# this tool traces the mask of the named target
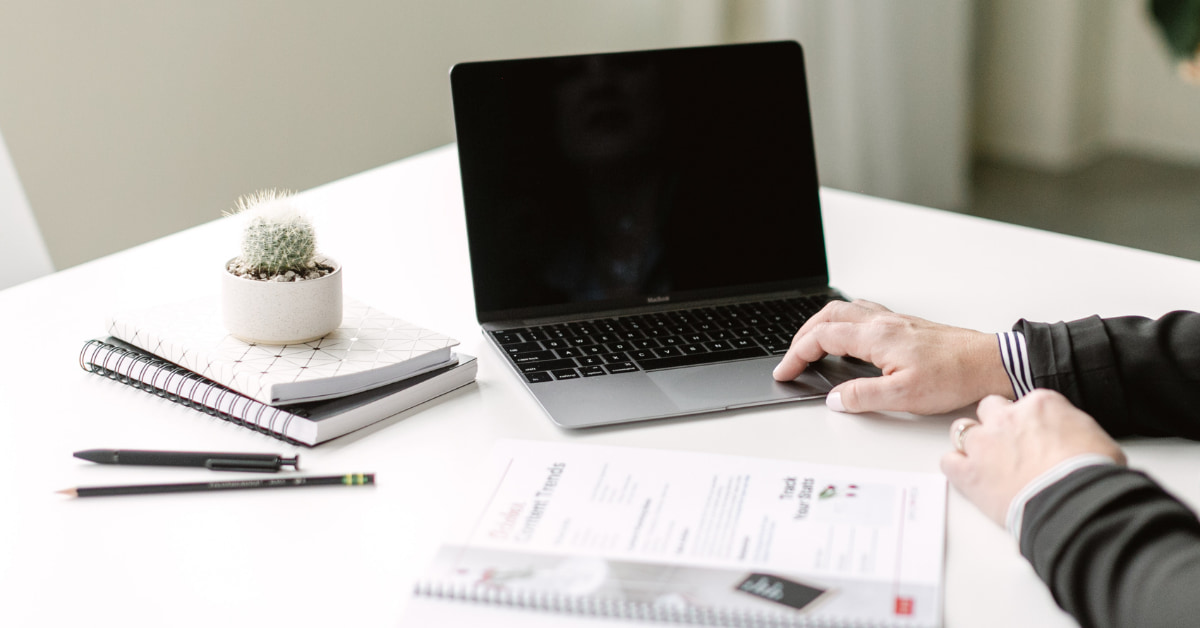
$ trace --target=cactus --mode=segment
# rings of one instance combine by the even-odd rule
[[[246,221],[242,236],[240,266],[244,269],[259,275],[276,276],[292,271],[301,276],[314,267],[316,250],[314,229],[311,220],[292,202],[290,193],[271,189],[261,191],[239,198],[235,210],[230,214],[244,215]]]

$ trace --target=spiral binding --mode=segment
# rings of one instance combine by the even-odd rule
[[[542,591],[501,590],[459,583],[443,583],[431,580],[421,580],[414,585],[413,594],[417,596],[456,601],[619,620],[637,620],[661,623],[730,628],[883,628],[897,624],[858,618],[802,615],[800,616],[756,610],[732,608],[661,606],[645,602],[638,602],[605,597],[569,595]]]
[[[288,409],[273,407],[251,399],[175,364],[152,355],[118,346],[98,339],[92,339],[85,344],[79,355],[80,366],[86,371],[111,379],[171,401],[295,445],[309,445],[286,436],[289,423],[299,415]],[[235,414],[239,404],[245,402],[245,420]],[[228,400],[229,411],[220,410]],[[281,420],[281,425],[276,426],[276,420]]]

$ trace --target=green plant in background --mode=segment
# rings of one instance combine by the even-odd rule
[[[1200,0],[1148,0],[1149,13],[1158,27],[1161,35],[1172,57],[1177,61],[1179,74],[1185,80],[1194,84],[1200,84]]]
[[[1191,59],[1196,55],[1200,46],[1200,0],[1150,0],[1148,6],[1151,14],[1158,26],[1172,55],[1181,60]]]
[[[231,266],[231,271],[253,275],[260,279],[291,280],[304,278],[317,268],[315,232],[311,219],[292,202],[290,192],[271,189],[256,192],[238,199],[235,209],[228,214],[242,216],[245,220],[241,243],[241,255]]]

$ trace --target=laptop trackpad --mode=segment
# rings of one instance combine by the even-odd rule
[[[647,374],[670,399],[682,409],[697,411],[728,408],[804,399],[823,398],[831,386],[821,375],[809,369],[793,382],[780,383],[773,379],[772,372],[779,359],[769,358],[658,371]]]

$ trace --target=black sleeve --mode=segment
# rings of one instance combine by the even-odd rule
[[[1176,311],[1156,320],[1140,317],[1101,318],[1093,317],[1065,323],[1037,323],[1020,320],[1013,329],[1025,335],[1030,368],[1035,386],[1060,391],[1076,406],[1092,415],[1114,438],[1132,435],[1155,436],[1178,436],[1200,440],[1200,313]]]
[[[1200,623],[1200,521],[1188,509],[1142,473],[1113,465],[1084,467],[1036,495],[1026,506],[1021,533],[1021,552],[1032,563],[1039,577],[1049,585],[1056,602],[1086,628],[1134,627],[1143,628],[1194,626]]]

